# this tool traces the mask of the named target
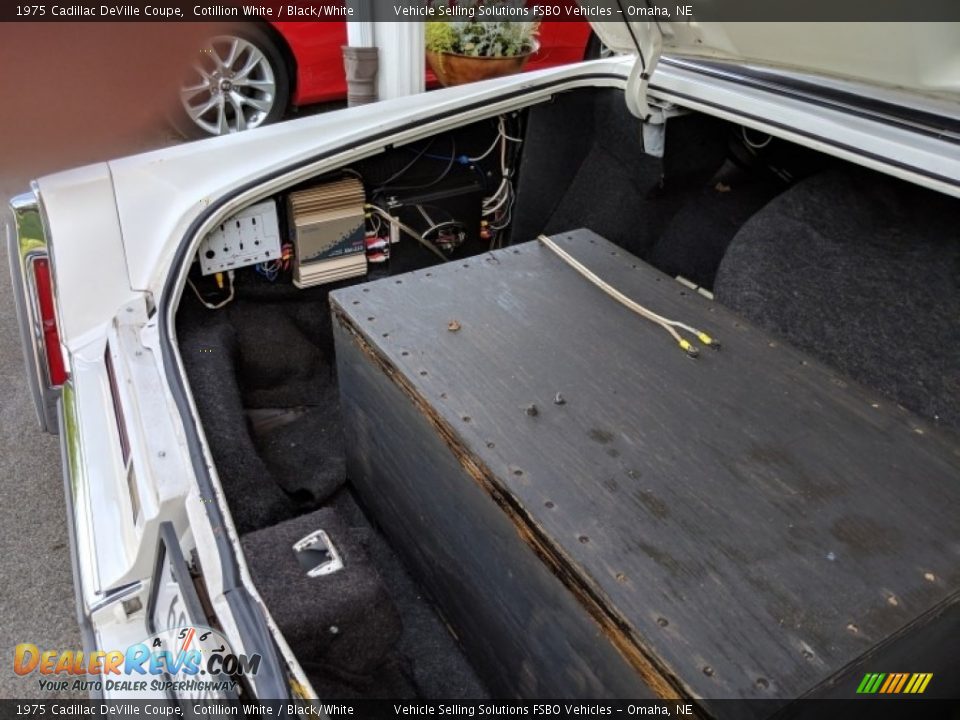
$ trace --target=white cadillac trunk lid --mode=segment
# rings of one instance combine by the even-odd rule
[[[903,91],[932,100],[960,103],[960,23],[824,22],[698,22],[694,19],[683,21],[625,20],[594,22],[592,26],[606,46],[616,52],[638,54],[638,62],[632,85],[631,111],[641,117],[648,115],[646,96],[647,82],[662,54],[685,57],[731,62],[843,80],[865,86]]]

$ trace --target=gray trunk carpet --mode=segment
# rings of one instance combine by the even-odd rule
[[[342,486],[346,477],[338,394],[335,377],[329,306],[324,293],[274,287],[237,274],[237,299],[220,312],[204,309],[187,294],[178,314],[178,340],[193,394],[232,514],[240,532],[266,527],[315,508]],[[295,408],[301,411],[282,424],[255,433],[247,418],[247,410]]]
[[[242,541],[254,581],[321,699],[486,699],[489,695],[435,609],[411,578],[398,556],[366,517],[348,489],[344,488],[319,511],[244,535]],[[294,558],[291,545],[315,529],[325,529],[344,560],[344,569],[327,577],[308,579]]]
[[[191,383],[191,389],[232,515],[239,531],[244,532],[294,517],[299,513],[296,503],[282,490],[257,450],[247,427],[236,370],[237,341],[235,331],[222,315],[209,314],[189,323],[181,323],[178,332],[180,352]]]
[[[489,694],[466,659],[446,625],[429,600],[423,594],[383,535],[378,532],[369,532],[366,550],[376,566],[402,619],[403,629],[396,649],[395,658],[418,697],[444,699],[487,699]],[[331,505],[347,522],[357,527],[371,527],[370,522],[362,511],[349,488],[344,488],[333,498]]]
[[[806,179],[769,203],[741,227],[720,264],[714,289],[717,299],[762,327],[911,410],[944,426],[960,428],[960,201],[886,176],[851,166],[832,170]]]
[[[380,576],[370,558],[368,550],[370,529],[350,527],[332,508],[322,508],[314,512],[241,536],[248,567],[258,590],[290,647],[304,666],[314,665],[338,680],[359,680],[370,684],[400,638],[401,619]],[[318,530],[324,530],[343,563],[341,568],[328,575],[311,577],[293,549],[294,544]],[[315,552],[305,563],[314,568],[331,556]]]
[[[301,291],[237,275],[237,300],[223,311],[208,311],[187,294],[178,314],[179,346],[203,424],[233,516],[258,575],[257,584],[279,623],[291,626],[291,638],[303,635],[299,656],[319,695],[324,699],[385,698],[483,699],[489,696],[440,618],[381,534],[376,531],[343,485],[346,477],[327,288]],[[398,613],[403,626],[394,648],[376,668],[362,667],[360,652],[373,642],[362,642],[345,656],[307,650],[313,625],[328,627],[330,611],[347,615],[352,601],[371,613],[373,603],[363,601],[362,582],[347,583],[338,602],[316,607],[317,597],[293,587],[300,570],[284,566],[291,539],[310,518],[304,515],[321,504],[339,517],[348,529],[353,553],[369,557],[383,581],[390,604]],[[370,620],[372,630],[392,635],[389,620],[397,613],[383,610]]]

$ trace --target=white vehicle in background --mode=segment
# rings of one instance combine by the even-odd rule
[[[296,392],[336,392],[326,334],[311,303],[326,303],[326,289],[387,277],[533,240],[540,234],[590,227],[628,251],[774,331],[776,323],[750,312],[777,294],[753,275],[748,299],[730,294],[745,229],[769,226],[771,219],[750,221],[779,196],[812,192],[776,220],[773,236],[835,209],[816,192],[840,193],[854,224],[872,213],[907,233],[890,206],[868,207],[854,178],[910,189],[929,217],[954,223],[960,189],[960,31],[955,24],[816,24],[761,24],[610,22],[595,26],[606,46],[623,55],[349,109],[41,177],[11,204],[10,259],[30,383],[42,429],[60,434],[77,600],[85,650],[123,650],[175,627],[214,628],[236,659],[218,671],[230,681],[221,696],[275,698],[407,693],[423,698],[495,695],[601,697],[624,693],[613,672],[561,687],[543,678],[561,675],[546,656],[523,657],[532,685],[505,686],[467,631],[461,649],[427,605],[406,606],[396,597],[417,597],[419,590],[367,590],[330,618],[285,580],[270,581],[271,548],[282,546],[313,580],[362,572],[349,540],[335,537],[347,503],[341,445],[327,443],[326,395],[297,399]],[[927,395],[888,379],[903,355],[876,352],[868,333],[849,340],[864,347],[861,367],[841,348],[832,354],[818,333],[791,335],[798,322],[793,314],[779,329],[800,349],[887,395],[925,421],[917,426],[957,454],[944,386],[929,378]],[[717,685],[717,697],[797,697],[851,686],[845,675],[887,637],[859,635],[857,652],[840,640],[797,649],[797,664],[823,657],[817,672],[759,667],[744,656],[743,671]],[[709,698],[714,667],[682,667],[670,650],[626,636],[618,651],[631,658],[651,696]],[[960,580],[945,561],[960,543],[955,518],[950,536],[924,560],[931,576],[883,628],[905,627],[948,603]],[[308,232],[333,218],[358,218],[359,244],[336,254],[309,245]],[[661,242],[683,220],[707,236],[730,225],[709,253],[694,242],[676,259],[682,242]],[[741,210],[710,222],[715,206],[693,207],[701,194],[742,198]],[[862,266],[875,277],[878,303],[897,297],[877,264]],[[116,683],[106,697],[156,697],[154,689]],[[387,546],[374,564],[389,581],[394,550],[406,558],[409,548]],[[800,316],[803,303],[833,292],[827,285],[794,294]],[[403,633],[423,614],[423,648]],[[943,384],[956,381],[956,366],[948,361],[937,371]],[[294,529],[279,541],[262,534],[287,523]],[[312,468],[310,487],[297,485],[296,468]],[[951,522],[933,512],[929,527],[941,530]],[[294,526],[311,512],[326,520]],[[519,631],[493,626],[491,638]],[[944,240],[945,264],[958,257]],[[395,673],[397,651],[409,667]],[[936,352],[957,355],[946,342]]]

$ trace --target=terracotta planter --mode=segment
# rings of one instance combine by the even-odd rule
[[[525,54],[507,57],[480,57],[460,55],[454,53],[426,51],[427,62],[439,81],[444,86],[453,86],[517,73],[521,71],[532,54],[537,51],[538,45],[534,44],[531,50]]]

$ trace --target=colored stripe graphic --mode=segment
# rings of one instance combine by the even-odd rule
[[[933,673],[866,673],[857,688],[856,694],[921,694],[925,691],[933,676]]]

